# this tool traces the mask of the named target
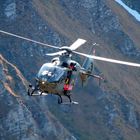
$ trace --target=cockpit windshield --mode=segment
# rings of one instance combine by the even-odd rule
[[[51,63],[47,63],[43,65],[39,71],[37,76],[39,80],[50,82],[57,82],[58,81],[64,76],[65,72],[63,69],[63,68],[56,66],[55,66]]]

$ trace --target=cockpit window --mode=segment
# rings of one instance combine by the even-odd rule
[[[47,63],[43,65],[39,71],[37,76],[38,78],[39,79],[43,81],[53,82],[57,82],[58,81],[64,76],[65,72],[66,71],[62,70],[64,69],[57,66],[55,66],[51,63]]]

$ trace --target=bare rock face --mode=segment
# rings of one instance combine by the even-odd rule
[[[49,48],[44,47],[1,34],[0,35],[0,109],[0,139],[5,140],[9,139],[14,140],[39,140],[37,139],[46,140],[46,139],[53,140],[86,140],[126,140],[139,139],[140,123],[140,112],[138,108],[139,104],[135,102],[136,104],[127,97],[129,95],[124,96],[118,89],[117,93],[113,88],[112,92],[108,92],[100,88],[95,81],[91,80],[86,87],[82,89],[80,84],[78,83],[74,91],[75,95],[80,103],[79,106],[58,106],[55,101],[56,101],[56,97],[48,97],[47,99],[44,97],[34,98],[27,96],[27,87],[28,83],[27,80],[32,81],[42,64],[51,60],[52,59],[45,56],[46,52],[52,52],[57,51]],[[48,19],[50,20],[59,21],[61,14],[64,14],[69,20],[74,25],[81,25],[86,31],[92,34],[85,34],[90,38],[96,36],[107,43],[109,47],[114,46],[120,50],[124,54],[131,57],[132,55],[138,59],[140,51],[135,48],[135,44],[123,30],[117,17],[106,4],[106,0],[86,0],[82,1],[70,0],[64,0],[56,1],[48,0],[21,0],[23,1],[15,0],[0,0],[0,29],[14,33],[40,41],[49,44],[60,46],[69,40],[71,43],[71,35],[69,35],[70,39],[62,34],[65,27],[63,27],[65,20],[61,23],[63,28],[60,28],[61,26],[57,26],[57,22],[49,22],[38,12],[47,7],[46,14],[49,15],[49,11],[51,8],[51,12],[56,11],[50,15],[53,16]],[[107,80],[106,85],[109,86],[117,80],[118,75],[114,72],[111,76],[117,76],[109,82]],[[74,32],[71,27],[66,27],[68,32]],[[123,67],[121,72],[117,68],[118,74],[125,72]],[[34,1],[38,2],[38,9],[37,10]],[[134,82],[139,83],[138,79],[133,81]],[[139,75],[137,72],[136,79]],[[39,6],[43,3],[43,7]],[[59,13],[55,13],[58,9]],[[83,35],[79,33],[79,37]],[[103,70],[107,68],[104,66]],[[58,3],[55,6],[54,3]]]
[[[39,103],[35,100],[27,96],[26,95],[26,81],[19,70],[0,55],[0,69],[1,67],[0,76],[0,92],[0,109],[1,107],[0,116],[0,131],[1,131],[0,135],[0,139],[7,140],[5,139],[14,140],[12,139],[29,140],[48,139],[59,139],[76,140],[76,138],[67,131],[48,110],[47,105],[43,111],[42,108]],[[18,83],[15,82],[18,81]]]
[[[1,0],[0,5],[1,10],[0,17],[1,21],[0,24],[1,29],[26,37],[46,43],[46,40],[48,44],[57,44],[58,46],[61,44],[60,35],[47,23],[43,20],[35,9],[32,1],[22,0],[24,1],[8,0]],[[48,61],[45,54],[49,51],[50,52],[55,51],[51,49],[53,48],[40,47],[39,49],[39,46],[33,43],[30,43],[26,41],[21,41],[20,39],[16,39],[12,37],[10,37],[11,42],[10,40],[9,42],[9,36],[4,36],[4,38],[0,38],[1,45],[0,50],[1,53],[11,62],[17,65],[21,68],[22,73],[26,75],[31,81],[31,75],[33,74],[35,75],[39,69],[42,63]],[[9,6],[10,8],[9,4],[14,5],[16,6],[15,11],[14,11],[12,5],[11,7],[11,15],[7,16],[5,12],[5,9]],[[30,74],[24,71],[26,71],[31,68],[32,69]],[[30,61],[26,61],[26,64],[21,62],[25,62],[25,58],[28,60],[32,60]],[[33,63],[35,67],[30,67]],[[11,44],[13,44],[13,47],[11,47]],[[7,50],[6,52],[5,50],[5,46]],[[37,64],[35,58],[37,58]],[[41,64],[39,63],[42,62]],[[35,69],[33,68],[36,67]]]
[[[105,0],[93,0],[95,1],[90,0],[82,1],[84,2],[65,0],[61,0],[60,2],[64,9],[71,18],[79,20],[87,27],[92,31],[92,33],[104,38],[108,43],[110,43],[120,50],[123,54],[130,56],[136,57],[139,56],[139,50],[136,49],[136,47],[133,42],[129,37],[129,36],[124,33],[119,22],[118,17],[114,15],[107,5]]]

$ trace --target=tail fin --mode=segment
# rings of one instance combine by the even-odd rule
[[[82,72],[80,73],[80,77],[82,82],[82,86],[84,86],[89,76],[88,74],[91,74],[94,69],[94,60],[92,58],[86,58],[82,66],[83,69]],[[93,54],[95,54],[95,50],[93,50]],[[87,73],[89,73],[87,74]]]

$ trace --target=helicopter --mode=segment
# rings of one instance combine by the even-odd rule
[[[79,52],[75,51],[77,49],[85,43],[86,43],[86,40],[79,38],[71,45],[69,47],[67,46],[60,47],[47,44],[40,42],[27,38],[11,33],[1,30],[0,29],[0,33],[2,33],[8,35],[28,41],[41,45],[47,46],[58,50],[57,52],[45,54],[48,56],[53,56],[54,58],[50,61],[52,62],[43,64],[36,76],[34,85],[30,84],[29,85],[27,93],[30,96],[40,95],[38,96],[51,94],[59,96],[58,97],[58,104],[78,104],[78,102],[76,102],[71,99],[72,91],[75,85],[76,80],[79,74],[82,82],[82,85],[91,77],[97,78],[99,81],[104,79],[101,75],[97,75],[93,74],[94,68],[94,60],[98,60],[108,62],[119,64],[127,65],[135,67],[140,67],[140,64],[124,61],[102,57],[96,56],[94,51],[92,55]],[[71,59],[73,54],[81,55],[82,56],[86,57],[86,58],[82,66],[75,60]],[[68,97],[69,101],[70,102],[63,102],[63,100],[62,96]]]
[[[33,95],[42,95],[53,94],[58,95],[58,103],[61,104],[67,104],[65,103],[67,102],[63,103],[63,99],[62,96],[64,96],[68,97],[69,101],[69,103],[78,104],[78,102],[74,102],[71,98],[73,88],[75,85],[76,78],[77,78],[79,74],[83,85],[88,78],[90,76],[97,78],[100,80],[103,79],[101,76],[92,74],[93,68],[93,59],[89,58],[86,59],[82,67],[77,61],[73,60],[72,59],[72,55],[74,50],[75,50],[87,41],[83,39],[78,38],[70,47],[64,46],[59,48],[60,51],[59,51],[55,53],[47,54],[45,55],[52,56],[57,56],[59,57],[54,57],[51,61],[51,63],[47,63],[43,64],[38,73],[36,79],[36,85],[34,86],[30,84],[29,87],[28,91],[28,95],[33,96]],[[36,94],[35,93],[37,91],[39,92]]]

